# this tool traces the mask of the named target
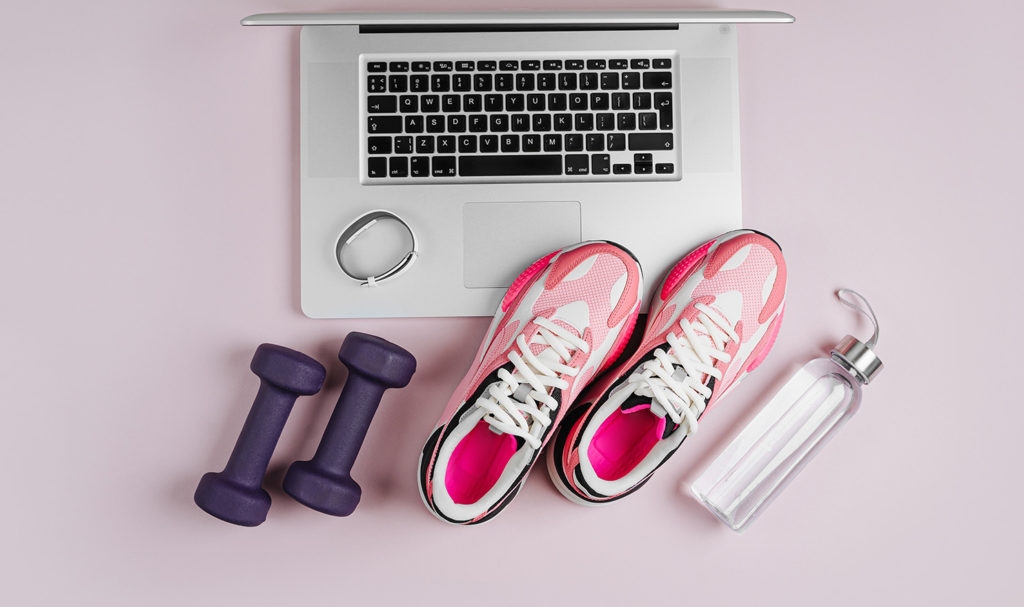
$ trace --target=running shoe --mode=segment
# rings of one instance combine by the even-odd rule
[[[589,387],[558,430],[547,455],[548,472],[560,492],[571,501],[584,505],[597,505],[617,500],[639,489],[698,427],[698,421],[747,374],[761,364],[775,341],[783,315],[786,281],[786,266],[779,245],[766,234],[740,229],[705,243],[685,257],[672,269],[652,301],[645,333],[635,354]]]
[[[610,242],[590,241],[556,251],[534,263],[514,281],[504,297],[470,369],[456,389],[421,454],[418,476],[420,492],[427,508],[441,520],[456,524],[476,524],[491,519],[514,498],[546,442],[586,383],[618,358],[628,341],[638,316],[643,285],[640,265],[628,250]]]

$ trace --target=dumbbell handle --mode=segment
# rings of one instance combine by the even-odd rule
[[[349,476],[352,467],[386,388],[351,370],[311,463],[317,468],[332,475]]]
[[[261,381],[260,387],[225,468],[223,474],[240,483],[257,487],[261,484],[274,449],[298,395],[287,392],[265,381]]]

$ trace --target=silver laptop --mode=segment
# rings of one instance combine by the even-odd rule
[[[491,315],[514,277],[535,260],[563,246],[585,240],[611,240],[626,247],[640,260],[648,286],[654,288],[666,270],[695,245],[741,224],[736,23],[789,23],[793,17],[778,12],[681,10],[671,12],[339,14],[264,14],[243,19],[244,25],[301,25],[301,305],[309,317],[338,318]],[[410,227],[414,240],[397,221],[372,221],[350,242],[347,272],[339,264],[339,238],[356,219],[378,209],[396,215]],[[385,272],[415,240],[415,262],[397,277],[370,286],[349,276]]]

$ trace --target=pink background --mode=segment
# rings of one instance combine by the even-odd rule
[[[297,300],[296,29],[242,29],[237,20],[248,13],[275,10],[484,8],[479,2],[151,1],[21,2],[5,9],[0,48],[0,259],[3,281],[0,314],[4,488],[0,502],[0,577],[6,604],[213,605],[389,603],[527,605],[646,603],[705,605],[1019,604],[1024,598],[1019,576],[1024,534],[1019,513],[1024,412],[1019,382],[1021,173],[1024,12],[1016,2],[748,1],[743,7],[791,11],[796,25],[742,27],[740,76],[746,221],[780,240],[791,264],[787,318],[773,356],[701,426],[701,432],[637,496],[607,509],[583,509],[563,501],[540,470],[505,514],[481,528],[453,528],[433,520],[418,500],[414,479],[417,452],[486,330],[487,318],[315,322],[300,315]],[[331,362],[327,391],[299,402],[274,457],[269,487],[278,487],[284,465],[311,454],[344,377],[334,353],[350,330],[374,332],[408,347],[421,364],[410,388],[387,395],[354,471],[365,493],[356,515],[339,520],[309,511],[274,489],[274,507],[262,528],[233,528],[198,511],[190,497],[201,473],[222,467],[258,384],[246,364],[259,341],[281,342]],[[888,367],[867,390],[863,410],[745,536],[734,535],[680,493],[680,481],[691,476],[752,411],[753,404],[793,369],[850,331],[865,335],[868,328],[832,298],[839,285],[868,294],[882,320],[879,352]],[[623,0],[559,1],[558,7],[621,8]],[[531,1],[521,8],[552,8],[551,1]]]

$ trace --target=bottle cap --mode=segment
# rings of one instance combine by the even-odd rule
[[[865,343],[850,335],[843,338],[840,342],[831,352],[832,359],[855,375],[861,381],[866,385],[872,380],[883,367],[883,364],[874,351],[879,335],[879,327],[877,318],[866,298],[851,289],[839,289],[837,296],[843,304],[867,316],[874,326],[873,336]],[[852,300],[851,296],[857,297],[862,304]]]

